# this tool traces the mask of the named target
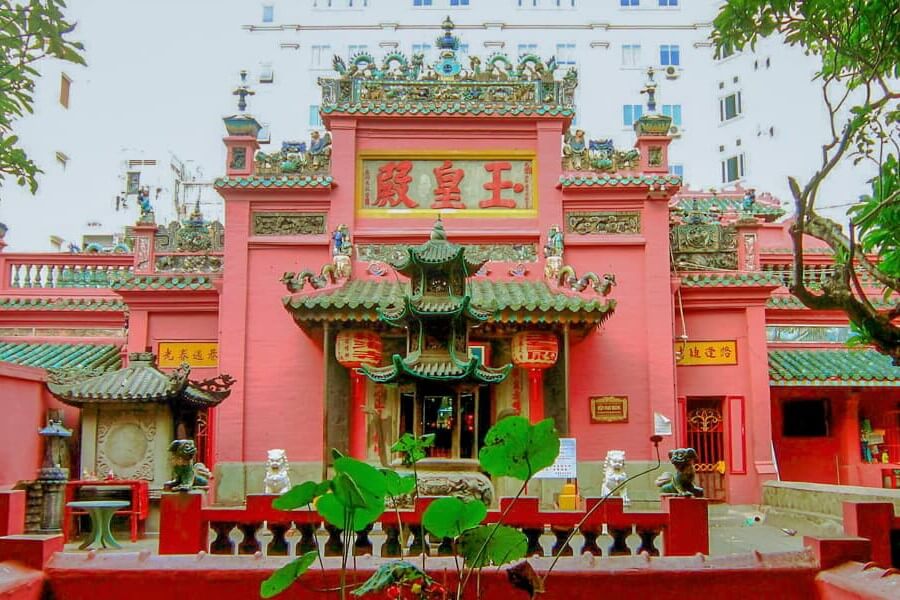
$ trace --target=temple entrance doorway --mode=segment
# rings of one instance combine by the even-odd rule
[[[427,450],[429,458],[446,459],[476,459],[489,425],[491,416],[489,394],[481,394],[483,386],[461,386],[419,383],[400,392],[400,404],[399,435],[410,433],[418,435],[435,434],[435,445]]]
[[[725,451],[725,426],[723,410],[724,398],[718,397],[693,397],[686,400],[686,420],[687,446],[695,449],[699,459],[695,467],[697,474],[698,485],[704,488],[705,496],[714,501],[726,501],[726,489],[725,474],[726,470]]]

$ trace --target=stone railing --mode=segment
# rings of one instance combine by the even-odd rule
[[[134,260],[132,254],[79,254],[57,253],[0,253],[0,290],[36,289],[97,288],[109,288],[111,282],[132,272]]]
[[[602,556],[601,540],[609,555],[628,555],[646,553],[651,556],[686,556],[709,553],[707,501],[690,498],[666,497],[661,511],[625,512],[620,498],[605,500],[581,526],[578,537],[566,542],[577,525],[600,499],[586,498],[584,509],[572,511],[541,511],[537,498],[520,498],[503,520],[504,524],[520,529],[528,537],[528,556],[554,555],[562,550],[562,556],[587,553]],[[306,510],[282,511],[271,507],[275,495],[250,494],[245,506],[234,508],[205,507],[202,494],[163,494],[159,546],[159,554],[195,554],[202,551],[214,554],[235,554],[298,555],[317,548],[317,535],[328,536],[320,548],[325,556],[342,556],[341,530],[323,522],[318,512]],[[414,510],[386,511],[372,527],[356,533],[353,551],[355,555],[377,555],[388,558],[426,554],[452,557],[454,549],[450,539],[442,540],[423,535],[422,514],[434,498],[419,498]],[[496,523],[513,499],[501,498],[499,509],[489,511],[484,523]],[[549,534],[553,540],[545,545],[541,538]],[[211,530],[215,537],[209,542]]]

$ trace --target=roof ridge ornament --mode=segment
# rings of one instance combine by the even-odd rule
[[[238,97],[238,109],[241,114],[246,113],[247,106],[246,97],[249,96],[255,95],[255,91],[251,89],[246,80],[247,80],[248,71],[245,69],[240,70],[240,77],[241,81],[239,85],[233,90],[232,94]]]

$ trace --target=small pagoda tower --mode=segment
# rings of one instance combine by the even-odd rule
[[[512,364],[494,368],[482,365],[476,357],[470,357],[468,351],[468,334],[472,322],[483,322],[490,318],[491,314],[473,306],[467,280],[482,267],[485,261],[474,262],[465,256],[463,246],[448,242],[441,219],[437,219],[427,243],[407,248],[407,256],[391,264],[396,271],[410,279],[409,290],[397,304],[379,312],[380,319],[387,324],[407,330],[407,356],[393,354],[390,365],[379,367],[362,366],[362,372],[375,383],[389,383],[409,381],[469,382],[483,384],[494,384],[502,382],[512,369]]]

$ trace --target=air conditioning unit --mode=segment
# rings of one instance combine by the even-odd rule
[[[680,70],[678,67],[669,65],[665,69],[665,74],[667,79],[677,79],[680,75]]]
[[[669,132],[669,136],[675,138],[680,138],[682,134],[681,128],[678,126],[674,125],[670,127]]]

